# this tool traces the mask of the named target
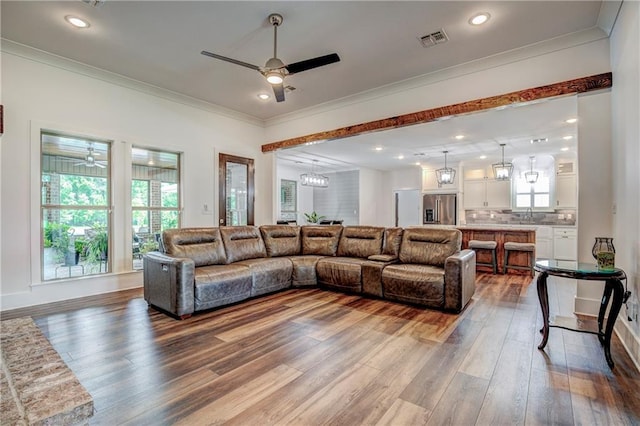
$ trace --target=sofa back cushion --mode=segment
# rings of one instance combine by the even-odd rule
[[[303,226],[301,229],[301,235],[302,255],[312,255],[335,256],[337,251],[339,241],[342,230],[342,225],[327,225],[325,226]]]
[[[423,264],[444,267],[445,259],[461,249],[462,233],[456,229],[409,228],[404,230],[400,249],[399,258],[402,263],[415,264]]]
[[[267,256],[266,249],[259,228],[252,226],[222,226],[220,231],[227,256],[227,263],[232,263],[248,259],[263,258]]]
[[[296,226],[282,225],[262,225],[260,229],[266,248],[268,257],[289,256],[300,255],[300,227]]]
[[[398,259],[403,233],[403,228],[396,227],[394,228],[386,228],[384,232],[384,239],[382,253],[384,255],[392,256]]]
[[[193,259],[195,266],[220,265],[226,264],[226,257],[225,250],[219,228],[181,228],[179,229],[168,229],[162,232],[162,246],[165,253],[172,256]]]
[[[362,226],[347,226],[343,228],[338,247],[337,254],[338,256],[362,258],[366,258],[372,255],[377,255],[381,254],[384,231],[384,227]]]

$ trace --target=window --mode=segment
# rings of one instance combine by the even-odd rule
[[[142,255],[147,252],[157,250],[161,232],[165,229],[180,227],[180,154],[171,152],[161,151],[132,147],[132,174],[131,191],[132,213],[132,242],[133,264],[134,269],[142,269]]]
[[[41,131],[40,137],[41,153],[41,277],[44,281],[109,272],[110,208],[111,193],[109,175],[111,142],[97,140],[45,131]]]
[[[514,194],[513,205],[515,209],[547,210],[552,209],[551,205],[554,171],[554,161],[553,157],[546,155],[542,155],[535,158],[535,167],[528,163],[529,159],[524,159],[518,158],[513,161],[515,166],[514,181]],[[533,184],[526,181],[524,173],[532,169],[539,173],[537,181]]]

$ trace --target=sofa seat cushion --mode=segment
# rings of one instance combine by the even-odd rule
[[[318,283],[327,287],[343,291],[362,292],[362,264],[368,262],[366,259],[343,257],[336,257],[334,258],[325,258],[318,261],[316,268]]]
[[[251,296],[255,296],[272,292],[290,287],[293,267],[291,260],[285,257],[280,257],[276,258],[264,258],[244,260],[236,263],[233,265],[245,266],[250,269],[252,277],[252,283]]]
[[[232,265],[213,265],[196,268],[194,273],[195,279],[195,289],[194,293],[195,303],[195,310],[197,311],[230,304],[250,297],[252,288],[252,276],[250,268],[246,266]]]
[[[293,264],[292,279],[292,287],[300,287],[315,286],[318,284],[316,270],[316,265],[319,260],[325,258],[325,256],[309,255],[305,255],[301,256],[290,256],[289,258]]]
[[[385,267],[382,272],[382,278],[383,292],[386,299],[417,304],[430,307],[439,308],[443,308],[444,304],[444,269],[432,266],[419,264],[392,264]]]

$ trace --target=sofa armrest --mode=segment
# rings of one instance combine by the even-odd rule
[[[445,260],[445,280],[444,309],[456,312],[462,311],[473,295],[475,290],[476,266],[476,256],[473,250],[466,249],[456,253]]]
[[[149,252],[143,256],[144,299],[150,304],[180,318],[188,317],[195,311],[194,290],[195,262],[191,259],[168,256],[159,252]]]

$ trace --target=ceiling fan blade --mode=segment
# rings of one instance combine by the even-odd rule
[[[258,71],[260,71],[260,67],[258,67],[258,66],[241,61],[223,56],[219,55],[206,51],[202,50],[200,54],[228,62],[245,67],[251,69]]]
[[[96,162],[95,161],[94,165],[100,168],[106,168],[106,166],[100,163]]]
[[[283,102],[285,99],[284,91],[284,87],[282,83],[277,85],[272,85],[273,89],[276,99],[277,102]]]
[[[289,74],[293,74],[334,63],[340,61],[340,57],[335,53],[330,54],[302,61],[287,65],[285,67]]]

